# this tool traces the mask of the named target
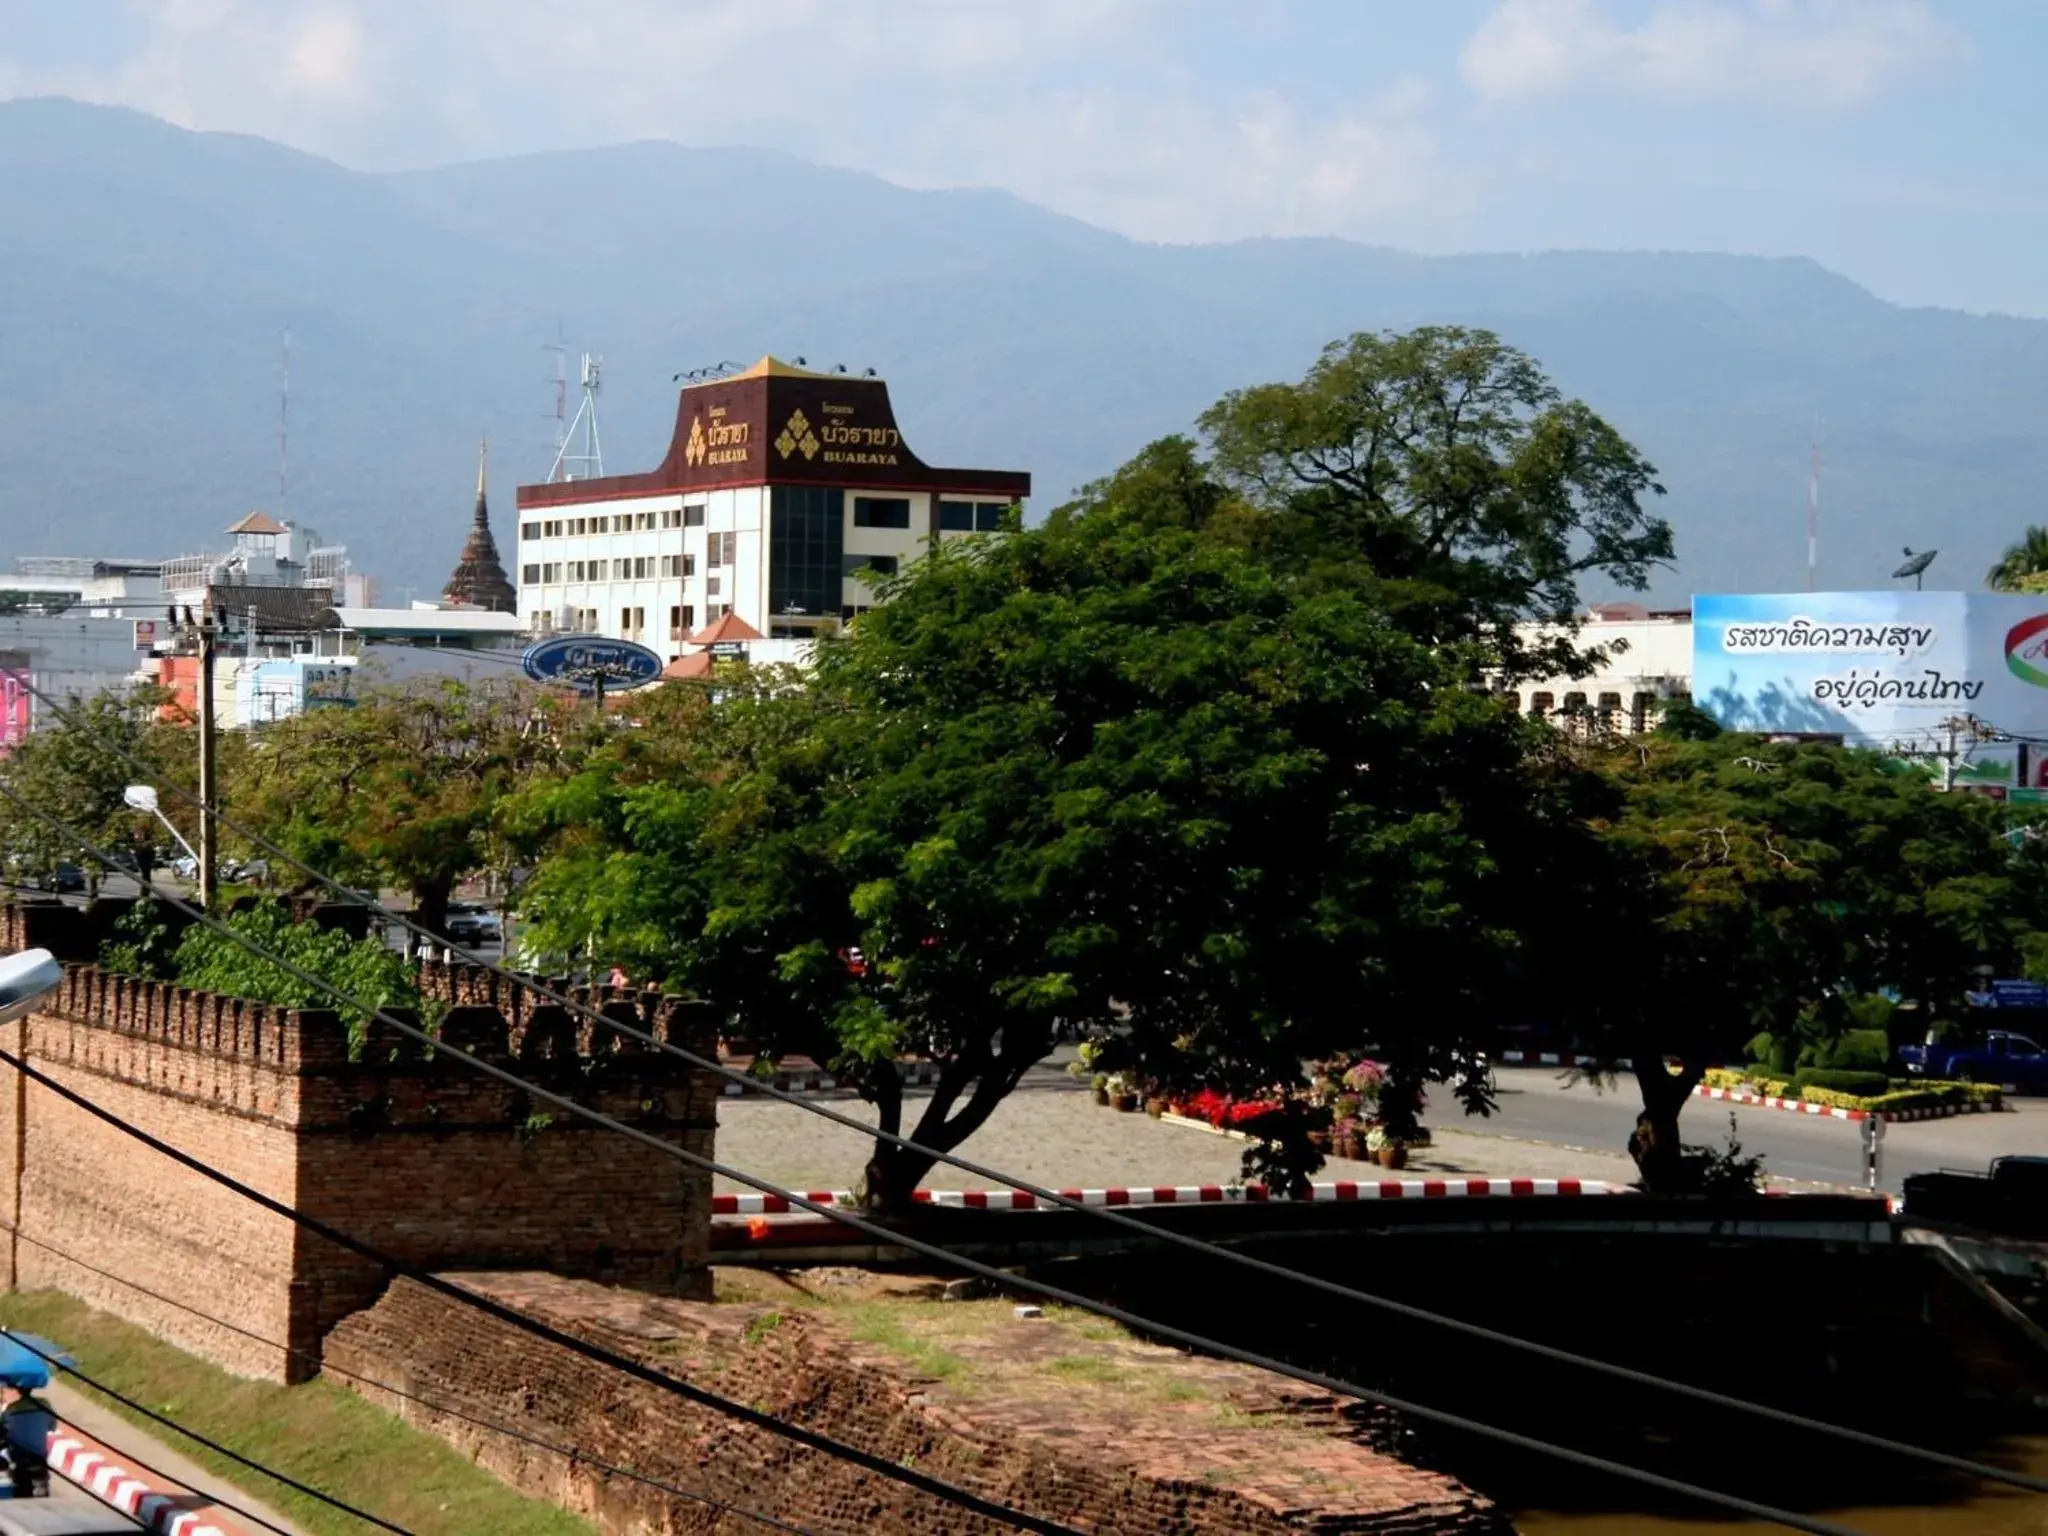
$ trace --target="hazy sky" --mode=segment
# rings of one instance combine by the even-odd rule
[[[641,138],[766,146],[920,185],[993,185],[1140,238],[1175,241],[1331,233],[1416,249],[1674,248],[1810,255],[1900,301],[2048,315],[2047,4],[2040,0],[0,0],[0,96],[57,93],[135,106],[188,126],[254,132],[370,170]]]

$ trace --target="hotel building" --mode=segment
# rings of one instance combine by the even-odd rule
[[[524,485],[517,492],[517,612],[529,632],[589,632],[642,643],[673,662],[693,647],[692,638],[723,619],[722,637],[753,631],[769,643],[753,647],[757,659],[795,659],[807,641],[831,632],[876,601],[859,571],[894,572],[940,539],[995,529],[1031,489],[1026,472],[933,468],[911,453],[896,424],[886,385],[877,379],[811,372],[767,358],[742,373],[682,389],[673,441],[662,464],[652,472]]]

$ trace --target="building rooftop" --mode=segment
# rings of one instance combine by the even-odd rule
[[[699,630],[689,638],[688,644],[704,646],[726,643],[758,641],[766,637],[734,613],[729,613]]]
[[[288,528],[278,520],[261,511],[253,511],[245,517],[229,527],[224,531],[237,535],[283,535],[289,532]]]
[[[328,609],[321,618],[322,628],[347,630],[368,635],[427,637],[440,635],[473,637],[514,636],[521,632],[521,621],[516,614],[474,609],[400,609],[339,607]]]

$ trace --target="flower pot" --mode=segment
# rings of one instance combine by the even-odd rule
[[[1132,1113],[1139,1109],[1140,1101],[1137,1095],[1133,1093],[1127,1093],[1115,1097],[1114,1106],[1119,1112]]]
[[[1167,1110],[1168,1106],[1166,1101],[1162,1099],[1151,1099],[1146,1101],[1145,1108],[1149,1116],[1155,1119],[1161,1118]]]
[[[1378,1164],[1383,1168],[1397,1170],[1406,1166],[1408,1153],[1406,1146],[1396,1145],[1387,1145],[1378,1149],[1376,1156]]]
[[[1336,1157],[1349,1160],[1360,1160],[1363,1151],[1360,1139],[1353,1134],[1333,1138],[1333,1152]]]
[[[1094,1088],[1091,1093],[1095,1103],[1101,1106],[1107,1106],[1111,1101],[1111,1096],[1107,1088]]]

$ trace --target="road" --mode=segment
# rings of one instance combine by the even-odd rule
[[[1632,1079],[1624,1076],[1613,1090],[1601,1091],[1584,1081],[1568,1086],[1557,1068],[1498,1068],[1498,1114],[1485,1121],[1458,1116],[1454,1106],[1432,1108],[1430,1124],[1554,1145],[1610,1151],[1623,1149],[1639,1108]],[[1727,1140],[1729,1112],[1736,1116],[1736,1134],[1746,1154],[1763,1154],[1766,1172],[1776,1180],[1858,1186],[1864,1182],[1860,1130],[1856,1122],[1695,1099],[1683,1115],[1682,1128],[1688,1141],[1719,1146]],[[1981,1170],[1995,1155],[2023,1152],[2048,1155],[2048,1097],[2011,1098],[2012,1111],[1887,1125],[1883,1143],[1881,1187],[1895,1193],[1906,1175],[1945,1167]]]

